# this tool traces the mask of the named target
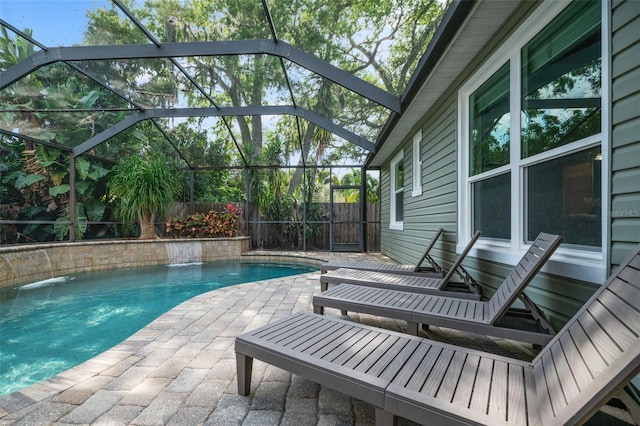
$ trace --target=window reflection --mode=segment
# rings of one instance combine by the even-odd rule
[[[600,1],[577,1],[522,49],[522,159],[584,138],[600,132],[601,122],[601,52],[600,29]]]
[[[509,99],[509,64],[506,64],[490,78],[474,93],[470,97],[470,172],[471,176],[500,167],[509,163],[510,126]]]

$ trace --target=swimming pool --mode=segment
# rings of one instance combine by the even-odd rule
[[[160,266],[81,273],[71,276],[48,280],[12,289],[0,290],[0,397],[50,377],[87,360],[119,343],[170,309],[198,294],[240,283],[299,274],[317,270],[310,266],[233,262],[209,262],[211,263]]]

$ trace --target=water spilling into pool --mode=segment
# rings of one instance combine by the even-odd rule
[[[177,265],[201,262],[202,256],[202,245],[199,241],[191,242],[186,242],[182,241],[177,243],[167,243],[166,246],[169,264]]]
[[[127,338],[162,314],[184,301],[205,292],[236,284],[309,272],[316,269],[308,266],[223,262],[150,267],[84,273],[68,277],[49,279],[18,288],[0,290],[0,396],[13,392],[59,373],[97,355]]]

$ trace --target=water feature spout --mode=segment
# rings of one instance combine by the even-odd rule
[[[46,250],[37,250],[17,251],[2,254],[5,262],[9,265],[13,274],[14,283],[21,283],[37,281],[53,278],[54,274],[52,268],[51,262]]]
[[[169,242],[166,244],[168,263],[171,264],[178,264],[197,263],[202,262],[202,244],[198,241],[179,241],[174,242]]]

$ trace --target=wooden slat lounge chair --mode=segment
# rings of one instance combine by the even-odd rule
[[[330,284],[337,284],[348,283],[371,287],[392,289],[431,294],[437,293],[444,295],[449,292],[451,296],[464,298],[479,299],[481,295],[481,289],[477,283],[461,264],[482,233],[477,231],[444,277],[409,276],[386,272],[349,269],[344,268],[330,271],[320,276],[321,292],[325,292]],[[457,283],[452,281],[453,275],[458,275],[462,281]]]
[[[338,269],[343,268],[381,272],[388,272],[405,275],[437,277],[442,277],[443,274],[441,266],[434,260],[430,253],[440,236],[445,232],[443,228],[439,228],[435,235],[427,246],[422,256],[415,265],[366,261],[346,261],[336,260],[327,262],[321,265],[320,269],[322,274]],[[430,265],[423,265],[427,260]]]
[[[250,394],[252,359],[256,358],[328,387],[372,404],[376,412],[376,423],[380,426],[393,424],[396,415],[424,424],[549,425],[579,424],[589,419],[602,405],[620,393],[624,386],[640,372],[640,245],[632,254],[537,356],[532,362],[526,362],[356,323],[309,313],[298,313],[237,337],[235,342],[239,394]]]
[[[541,233],[533,243],[527,252],[488,301],[472,300],[435,294],[425,294],[381,288],[364,287],[359,285],[342,284],[313,297],[314,312],[322,314],[327,307],[340,309],[344,315],[349,311],[388,317],[407,321],[407,332],[416,335],[418,331],[418,324],[433,325],[458,329],[464,331],[519,340],[538,345],[545,345],[552,339],[554,331],[542,312],[524,293],[525,288],[564,239],[555,235]],[[523,302],[525,309],[510,308],[518,298]]]

